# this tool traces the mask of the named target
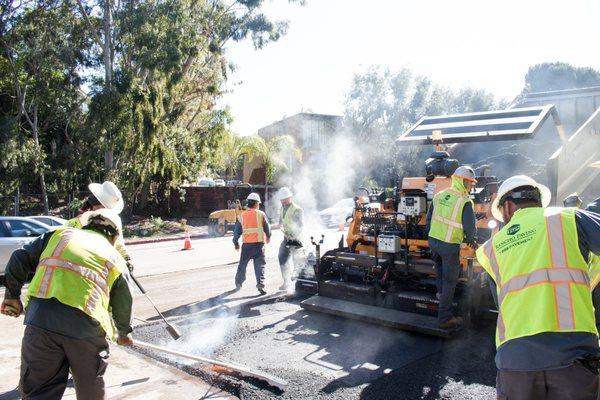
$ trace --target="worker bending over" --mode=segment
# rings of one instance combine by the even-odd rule
[[[237,221],[234,228],[233,241],[236,250],[240,250],[239,239],[242,236],[243,243],[241,247],[241,255],[235,279],[236,290],[241,289],[242,285],[246,278],[246,270],[248,262],[252,259],[254,267],[257,285],[256,286],[261,295],[266,294],[264,282],[265,267],[266,263],[265,258],[265,250],[264,245],[269,242],[271,234],[269,224],[266,215],[259,208],[261,203],[260,196],[256,193],[250,193],[247,199],[248,205],[248,209],[242,212],[241,217],[241,221]]]
[[[503,182],[491,207],[493,216],[506,225],[477,251],[477,259],[493,280],[492,285],[498,297],[498,315],[496,337],[497,390],[499,399],[524,400],[562,399],[579,400],[597,399],[599,395],[598,369],[600,354],[588,273],[588,259],[591,252],[600,253],[600,216],[572,208],[547,207],[551,197],[549,189],[527,176],[517,175]]]
[[[118,218],[118,236],[114,245],[127,262],[128,267],[132,272],[133,266],[131,263],[131,258],[127,253],[122,231],[122,224],[121,220],[118,216],[122,211],[124,207],[124,201],[121,192],[113,182],[106,180],[103,184],[96,183],[92,183],[87,186],[91,193],[84,201],[77,216],[67,221],[66,225],[75,228],[80,228],[84,225],[87,218],[91,212],[104,208],[109,209],[116,213]]]
[[[465,242],[472,247],[476,248],[476,223],[473,203],[470,197],[470,193],[476,182],[475,174],[472,168],[468,166],[460,166],[452,176],[452,187],[436,193],[427,215],[427,228],[429,236],[429,244],[437,274],[437,297],[439,301],[438,322],[440,328],[451,329],[460,326],[463,322],[462,318],[453,316],[453,299],[460,271],[460,260],[459,256],[461,243]]]
[[[73,377],[77,398],[81,400],[105,399],[104,375],[107,365],[109,347],[106,337],[122,345],[130,345],[132,297],[124,275],[128,273],[125,261],[113,246],[117,235],[117,215],[105,209],[92,213],[83,229],[65,227],[46,233],[13,253],[6,267],[6,292],[1,308],[2,314],[17,317],[23,312],[23,305],[20,300],[22,286],[30,280],[25,299],[25,331],[22,343],[20,384],[19,388],[23,399],[61,399],[67,385],[69,369]]]
[[[279,225],[283,233],[284,238],[279,248],[278,258],[283,279],[283,284],[278,290],[290,290],[292,286],[292,272],[293,268],[290,265],[290,257],[293,263],[297,258],[296,256],[299,249],[302,248],[301,236],[303,227],[303,210],[297,205],[292,200],[293,195],[289,188],[284,187],[279,190],[278,196],[280,200],[282,207],[280,214],[280,221]]]

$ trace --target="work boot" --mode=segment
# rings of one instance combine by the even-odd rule
[[[235,292],[236,291],[237,291],[241,290],[242,286],[241,284],[236,284]]]
[[[439,323],[439,328],[444,329],[454,329],[460,327],[463,323],[463,319],[460,317],[452,317],[451,319],[445,322]]]
[[[265,289],[260,287],[258,288],[257,288],[260,294],[261,295],[265,295],[268,293],[264,290]]]

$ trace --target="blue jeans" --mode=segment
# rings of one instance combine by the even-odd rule
[[[241,255],[235,279],[236,285],[241,286],[246,278],[246,271],[249,261],[252,259],[257,283],[256,287],[259,289],[264,289],[264,279],[266,262],[265,255],[264,243],[244,243],[241,247]]]

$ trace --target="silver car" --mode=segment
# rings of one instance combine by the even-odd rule
[[[53,228],[41,222],[31,219],[23,217],[8,217],[0,216],[0,276],[4,275],[6,266],[14,250],[15,250],[32,241],[39,236],[46,232],[53,230]]]

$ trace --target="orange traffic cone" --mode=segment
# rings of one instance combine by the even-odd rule
[[[182,250],[190,250],[192,249],[191,240],[189,233],[190,232],[186,230],[185,232],[185,236],[184,247],[183,246]]]

